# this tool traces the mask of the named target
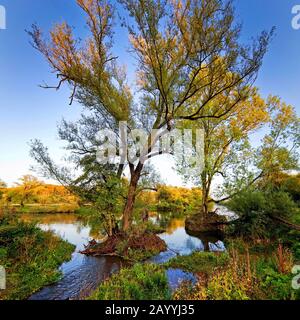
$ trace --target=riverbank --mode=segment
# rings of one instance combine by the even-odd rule
[[[300,291],[293,288],[292,283],[295,278],[292,269],[296,261],[292,253],[288,248],[272,243],[260,245],[253,243],[245,242],[240,239],[231,239],[227,252],[194,252],[190,255],[174,257],[166,263],[159,265],[148,263],[142,265],[136,264],[130,268],[126,268],[101,284],[98,289],[88,298],[94,300],[137,300],[150,299],[166,300],[170,299],[179,300],[300,300]],[[194,278],[183,280],[174,292],[168,282],[168,272],[178,270],[187,274],[193,274]]]
[[[39,228],[45,231],[52,231],[62,239],[68,241],[74,245],[72,259],[60,266],[62,277],[50,286],[45,286],[30,297],[31,300],[79,300],[89,298],[96,299],[113,296],[117,297],[137,298],[134,292],[141,292],[141,296],[150,298],[152,294],[163,288],[161,299],[168,296],[172,298],[217,299],[221,293],[215,287],[218,282],[231,293],[221,299],[237,299],[233,292],[242,292],[238,298],[257,299],[269,298],[274,299],[292,299],[298,297],[291,293],[291,270],[285,269],[284,273],[278,271],[279,260],[278,243],[267,241],[248,243],[236,238],[226,238],[224,243],[218,238],[205,235],[192,236],[187,233],[185,227],[185,217],[152,213],[149,221],[144,227],[163,231],[158,234],[159,238],[167,244],[167,249],[142,263],[135,263],[135,260],[144,260],[145,256],[129,261],[125,261],[119,257],[103,256],[96,257],[79,254],[92,239],[96,239],[99,243],[105,239],[103,234],[92,224],[76,214],[47,214],[43,215],[29,214],[19,216],[28,224],[38,223]],[[283,245],[284,265],[290,260],[285,257],[292,257],[295,263],[299,244],[296,235]],[[251,292],[243,291],[245,283],[243,277],[248,278],[248,262],[247,249],[249,253],[251,276],[251,287],[256,288],[255,295]],[[233,272],[241,277],[237,283],[232,283],[230,279]],[[200,291],[210,292],[215,289],[213,294],[200,295]],[[152,268],[149,264],[155,266],[155,272],[151,272]],[[169,290],[164,290],[166,281]],[[266,294],[260,293],[263,286]],[[117,289],[124,284],[124,290]],[[132,274],[137,274],[139,278],[134,278]],[[33,275],[38,278],[40,274]]]
[[[252,242],[246,242],[241,239],[232,239],[228,245],[228,253],[222,255],[214,258],[209,255],[195,253],[189,257],[179,257],[170,261],[167,266],[179,266],[183,269],[196,273],[198,281],[194,286],[189,283],[183,283],[179,289],[174,294],[173,298],[177,300],[300,300],[300,291],[293,288],[292,282],[296,275],[292,273],[293,267],[297,261],[295,256],[291,250],[281,244],[273,242],[259,244]],[[202,260],[206,260],[205,264]],[[206,265],[206,269],[202,267]]]
[[[29,296],[43,287],[58,281],[62,275],[59,269],[62,263],[71,259],[71,255],[74,250],[74,246],[49,231],[43,231],[34,224],[30,224],[18,221],[10,217],[1,216],[0,219],[0,263],[6,270],[6,290],[0,290],[0,299],[6,300],[9,299],[18,300],[25,299]]]

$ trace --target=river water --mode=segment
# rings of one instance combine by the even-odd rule
[[[29,214],[24,216],[24,220],[30,222],[38,222],[39,227],[44,230],[50,230],[62,238],[77,246],[70,261],[63,264],[60,268],[63,275],[60,281],[52,285],[45,287],[30,297],[29,300],[72,300],[83,299],[92,293],[99,285],[99,284],[126,265],[126,262],[114,257],[88,257],[79,253],[90,239],[103,240],[103,236],[93,233],[93,228],[79,219],[76,215],[68,214],[31,215]],[[224,243],[216,236],[199,235],[195,236],[188,235],[185,229],[185,218],[171,218],[162,220],[159,215],[154,215],[151,219],[156,223],[163,225],[166,229],[165,233],[159,235],[167,244],[168,250],[151,259],[150,262],[157,263],[163,263],[177,255],[188,255],[195,251],[225,251]],[[170,269],[166,271],[170,287],[173,291],[178,287],[183,280],[196,281],[195,275],[177,269]]]

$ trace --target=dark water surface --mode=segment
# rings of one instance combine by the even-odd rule
[[[63,264],[60,268],[63,275],[61,280],[54,284],[46,287],[31,296],[29,300],[57,300],[82,299],[91,294],[91,292],[97,288],[99,284],[114,273],[119,271],[121,267],[127,265],[121,259],[112,257],[87,257],[79,253],[91,239],[95,239],[99,241],[103,240],[103,236],[94,234],[92,227],[83,223],[75,215],[69,214],[28,215],[23,216],[25,221],[38,221],[40,228],[44,230],[52,230],[53,232],[76,246],[71,261]],[[163,224],[167,231],[159,236],[167,243],[168,250],[149,260],[154,263],[163,263],[178,255],[188,255],[195,251],[225,251],[224,243],[216,236],[210,235],[209,237],[205,235],[190,236],[185,229],[185,218],[171,218],[167,221],[162,221],[158,215],[154,215],[151,219],[156,223]],[[169,269],[167,272],[170,288],[174,291],[183,280],[195,282],[196,278],[193,274],[184,272],[178,269]]]

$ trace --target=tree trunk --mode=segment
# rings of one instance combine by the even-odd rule
[[[210,187],[209,186],[210,184],[208,180],[208,177],[205,171],[204,173],[203,171],[202,176],[202,207],[203,217],[207,215],[209,210],[208,209],[209,203],[209,199]]]
[[[201,173],[202,193],[202,207],[203,219],[208,213],[210,187],[211,183],[209,173],[208,157],[209,151],[208,153],[209,148],[208,141],[209,133],[209,129],[208,127],[204,127],[205,131],[205,135],[204,156],[204,168],[202,173]]]
[[[205,186],[202,191],[202,208],[203,214],[204,216],[208,214],[208,196],[207,191]]]
[[[136,168],[136,169],[132,171],[131,176],[131,178],[128,193],[126,203],[123,212],[122,230],[126,233],[131,226],[132,222],[132,215],[134,207],[136,197],[136,193],[137,187],[141,174],[143,168],[143,164],[139,163]]]

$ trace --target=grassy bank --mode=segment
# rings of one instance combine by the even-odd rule
[[[132,267],[133,268],[120,270],[120,273],[113,275],[110,279],[103,283],[98,288],[89,299],[92,300],[166,300],[171,298],[170,292],[166,275],[164,269],[160,266],[152,264],[137,264]]]
[[[59,266],[64,262],[70,259],[71,255],[74,250],[74,246],[62,240],[50,232],[45,232],[36,227],[35,225],[23,223],[11,218],[4,217],[0,218],[0,265],[4,266],[6,270],[7,280],[7,289],[0,292],[0,299],[10,299],[17,300],[26,298],[44,286],[55,282],[60,279],[61,274],[58,270]]]
[[[206,273],[208,274],[213,273],[216,268],[223,267],[229,262],[229,255],[226,253],[199,252],[194,252],[194,253],[188,256],[178,256],[172,259],[164,265],[166,268],[170,268],[181,269],[187,272],[198,273]]]
[[[288,300],[300,299],[300,290],[295,290],[291,287],[293,278],[292,269],[295,263],[295,259],[291,250],[279,244],[269,243],[258,245],[254,243],[250,244],[238,239],[234,239],[228,245],[228,254],[200,253],[194,253],[190,256],[173,258],[167,265],[169,267],[179,267],[186,271],[193,272],[198,276],[198,282],[194,287],[189,283],[183,283],[174,295],[174,299],[183,300]]]

